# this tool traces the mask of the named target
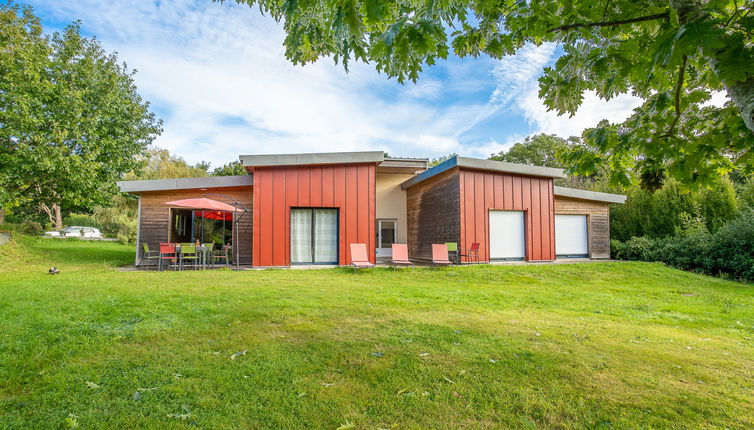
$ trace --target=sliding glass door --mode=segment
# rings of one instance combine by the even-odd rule
[[[292,208],[291,213],[291,264],[338,264],[338,209],[307,208]]]

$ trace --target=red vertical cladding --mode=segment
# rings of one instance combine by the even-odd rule
[[[474,180],[474,213],[471,219],[474,224],[475,237],[486,237],[486,230],[485,226],[488,215],[486,210],[487,204],[485,200],[485,189],[484,172],[473,172]],[[458,245],[465,249],[469,244]]]
[[[334,182],[334,166],[327,166],[322,169],[322,207],[334,207],[334,189],[335,191]]]
[[[554,227],[552,179],[521,176],[503,173],[465,170],[460,171],[461,196],[461,247],[467,248],[474,242],[480,243],[480,260],[489,261],[489,210],[520,210],[525,212],[525,236],[526,260],[554,260]]]
[[[255,212],[260,215],[261,226],[264,226],[268,228],[262,227],[259,236],[261,241],[260,252],[260,265],[272,265],[272,240],[276,235],[273,229],[274,208],[272,199],[274,192],[273,185],[274,171],[265,171],[257,184],[261,200],[260,205]]]
[[[529,254],[529,260],[544,260],[543,255],[546,254],[542,246],[542,201],[539,197],[539,178],[533,178],[530,180],[529,193],[530,208],[528,217],[530,221],[528,231],[531,236],[531,254]]]
[[[284,168],[277,168],[272,171],[273,187],[273,209],[274,217],[272,220],[272,230],[274,235],[280,239],[271,241],[272,255],[272,261],[282,261],[286,260],[288,253],[288,247],[287,247],[289,232],[286,221],[289,217],[286,203],[286,191],[287,187],[286,172]]]
[[[369,219],[370,211],[370,203],[369,199],[357,198],[356,201],[357,218],[356,227],[356,236],[351,243],[363,243],[367,245],[367,249],[370,250],[370,239],[369,235],[370,229],[370,224],[366,221]],[[369,186],[369,171],[368,167],[364,165],[359,167],[356,171],[357,175],[356,185],[358,190],[367,190]]]
[[[467,202],[465,187],[464,177],[462,172],[459,172],[459,219],[460,226],[459,227],[459,238],[460,242],[459,246],[468,242],[467,239],[465,223],[465,214]]]
[[[372,260],[374,262],[375,246],[375,166],[367,164],[267,167],[255,168],[255,180],[253,222],[254,246],[253,261],[255,266],[285,266],[290,264],[290,209],[296,207],[322,207],[339,209],[339,264],[350,264],[348,243],[366,243]]]
[[[368,176],[369,180],[368,184],[369,190],[369,206],[368,221],[369,228],[368,237],[369,239],[368,246],[370,261],[376,262],[376,238],[377,234],[376,229],[376,165],[367,165],[368,169]]]
[[[261,207],[261,194],[258,186],[253,186],[252,199],[253,199],[252,210],[252,266],[261,266],[260,256],[261,242],[261,238],[258,233],[260,232],[261,218],[258,213],[258,208]],[[260,176],[260,172],[254,172],[254,179],[258,184]]]
[[[346,168],[343,166],[334,166],[334,198],[333,207],[340,207],[339,216],[340,220],[350,219],[347,206],[346,205]],[[339,260],[342,264],[346,264],[350,263],[346,250],[346,223],[341,221],[339,224]]]
[[[554,231],[553,225],[554,223],[554,211],[553,204],[554,196],[550,193],[552,182],[553,181],[539,180],[540,190],[540,198],[542,202],[542,242],[543,254],[542,258],[548,260],[555,260]]]
[[[324,207],[322,201],[323,175],[323,168],[310,168],[310,206],[315,207]]]

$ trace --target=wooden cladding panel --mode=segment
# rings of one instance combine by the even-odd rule
[[[489,261],[489,210],[520,210],[525,212],[525,247],[527,260],[555,260],[554,235],[554,214],[551,202],[553,197],[553,183],[551,178],[528,177],[502,173],[460,169],[460,218],[459,247],[465,249],[470,247],[472,243],[480,242],[480,260]]]
[[[610,240],[609,217],[609,203],[596,202],[556,196],[554,199],[555,214],[587,215],[589,248],[589,253],[591,258],[600,259],[605,259],[610,258]]]
[[[460,177],[458,169],[453,169],[406,189],[407,209],[407,232],[409,253],[411,258],[431,260],[431,247],[433,243],[459,242],[460,236]]]
[[[204,194],[215,193],[225,194],[233,198],[246,207],[251,209],[252,203],[252,186],[244,187],[210,188],[206,190],[178,190],[146,192],[140,194],[139,234],[137,244],[137,253],[140,258],[142,251],[142,243],[147,243],[152,250],[159,250],[159,243],[169,241],[171,224],[170,215],[170,208],[163,203],[174,200],[193,198],[201,198]],[[248,213],[241,220],[237,229],[241,239],[233,242],[239,243],[240,263],[247,265],[252,263],[252,214]],[[216,197],[218,201],[223,201],[221,197]],[[216,198],[211,195],[207,198]]]
[[[254,211],[254,266],[290,266],[290,209],[297,207],[339,208],[339,264],[350,264],[350,243],[366,243],[370,260],[375,261],[376,230],[375,209],[375,164],[351,164],[346,165],[260,167],[255,168],[255,183],[254,204],[262,210]]]

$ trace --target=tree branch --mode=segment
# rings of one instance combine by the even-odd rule
[[[662,137],[668,137],[672,136],[675,130],[677,123],[680,118],[681,114],[681,108],[680,104],[681,100],[681,94],[685,76],[685,71],[687,64],[687,60],[688,58],[685,54],[682,58],[682,63],[680,67],[679,66],[678,79],[675,89],[674,102],[675,116],[668,130]]]
[[[579,28],[609,27],[640,22],[662,19],[668,20],[670,16],[669,10],[664,12],[655,14],[632,18],[610,21],[606,21],[586,23],[575,23],[552,28],[546,31],[549,33],[552,32],[561,32]]]

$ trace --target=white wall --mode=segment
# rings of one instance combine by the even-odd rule
[[[407,220],[406,195],[405,191],[400,188],[400,184],[414,176],[411,174],[400,174],[376,173],[376,219],[397,219],[396,236],[396,243],[407,243]]]

